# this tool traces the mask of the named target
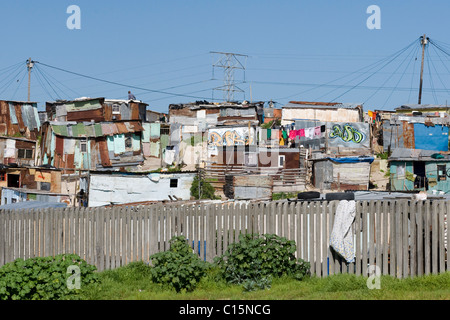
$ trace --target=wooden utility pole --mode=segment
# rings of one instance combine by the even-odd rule
[[[30,91],[31,75],[31,69],[32,69],[34,65],[34,61],[30,60],[32,59],[30,57],[27,61],[28,77],[28,102],[30,102]]]
[[[419,95],[418,100],[418,104],[421,104],[422,96],[423,77],[424,61],[425,47],[428,42],[428,39],[425,34],[421,37],[422,51],[421,70],[420,78]]]

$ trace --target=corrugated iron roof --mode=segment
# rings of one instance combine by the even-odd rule
[[[413,111],[413,110],[432,109],[450,109],[450,106],[446,105],[430,104],[404,104],[397,108],[395,108],[396,111],[409,110]]]
[[[283,106],[283,108],[295,108],[328,109],[355,109],[362,106],[362,104],[360,103],[348,103],[326,102],[318,102],[296,101],[290,101],[290,102]]]
[[[75,138],[82,137],[95,137],[108,136],[116,134],[134,133],[143,131],[143,128],[139,122],[140,121],[125,121],[127,122],[107,123],[65,123],[51,122],[50,124],[54,133],[54,134],[65,137],[71,137]]]
[[[442,158],[438,159],[431,157],[434,153],[435,154],[439,153],[439,151],[431,150],[418,149],[400,148],[394,148],[391,155],[389,158],[390,161],[404,161],[402,160],[409,161],[449,161],[450,159],[449,155],[444,154]]]

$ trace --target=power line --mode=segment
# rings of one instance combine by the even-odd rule
[[[85,75],[75,72],[67,70],[40,62],[35,61],[38,63],[44,66],[57,70],[71,74],[78,75],[78,76],[87,78],[93,80],[111,84],[124,87],[140,90],[150,92],[164,94],[174,96],[188,97],[191,98],[207,100],[208,98],[196,96],[180,94],[162,91],[158,90],[154,90],[146,88],[144,88],[132,85],[124,84],[116,82]]]
[[[295,94],[283,97],[278,98],[274,98],[277,100],[291,98],[298,95],[305,93],[309,91],[323,87],[325,87],[330,84],[348,77],[360,72],[365,69],[369,68],[368,70],[363,73],[365,74],[377,66],[377,65],[394,56],[399,52],[400,52],[404,49],[401,49],[391,55],[380,60],[363,67],[358,69],[355,71],[351,72],[348,74],[323,84],[318,84],[314,86],[314,87]],[[416,39],[407,46],[408,47],[413,44],[418,40]],[[353,80],[350,80],[345,83],[342,87],[343,87],[348,83],[352,81]],[[356,80],[359,76],[355,78],[353,79]],[[322,96],[317,99],[319,99],[324,96]],[[330,93],[334,91],[336,90],[329,92]]]
[[[353,89],[361,84],[366,81],[373,76],[373,75],[377,73],[375,72],[373,73],[358,83],[352,88],[351,88],[343,93],[331,100],[334,101],[335,101],[341,97],[346,94]],[[380,70],[384,69],[385,67],[391,63],[399,56],[410,47],[415,44],[416,40],[415,41],[403,49],[396,55],[379,69]]]

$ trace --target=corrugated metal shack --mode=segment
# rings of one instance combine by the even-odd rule
[[[70,195],[38,190],[32,190],[20,188],[2,188],[1,205],[9,205],[22,202],[34,201],[38,201],[40,203],[54,203],[63,204],[63,206],[67,206],[71,204],[71,199]]]
[[[198,101],[194,103],[184,104],[173,104],[169,105],[170,138],[168,148],[164,149],[165,155],[165,161],[166,165],[177,164],[182,164],[185,170],[194,170],[198,164],[203,165],[208,161],[208,146],[207,142],[210,129],[227,126],[228,127],[254,127],[259,125],[263,115],[258,113],[264,106],[264,102],[252,103],[210,103],[206,101]]]
[[[383,151],[393,150],[397,148],[419,149],[441,151],[448,151],[448,138],[450,118],[445,112],[436,116],[435,114],[429,115],[420,114],[412,115],[404,115],[400,114],[392,115],[390,120],[383,121]]]
[[[328,190],[369,190],[370,166],[374,159],[373,157],[346,157],[334,158],[328,157],[314,162],[314,184],[316,188]]]
[[[326,102],[291,101],[282,107],[282,114],[281,125],[288,125],[297,120],[315,120],[325,122],[363,122],[363,108],[361,104]]]
[[[168,143],[168,132],[162,137],[162,130],[160,122],[146,122],[147,114],[146,110],[147,104],[140,101],[97,98],[80,98],[70,101],[47,102],[46,107],[48,121],[44,127],[42,159],[44,164],[50,164],[56,167],[92,170],[115,169],[126,168],[126,170],[155,169],[161,167],[161,147]]]
[[[73,100],[60,100],[46,103],[47,121],[73,121],[77,122],[88,121],[100,122],[137,120],[146,121],[146,108],[149,105],[140,101],[128,100],[106,99],[102,97],[98,98],[92,98],[85,97]]]
[[[40,128],[40,121],[37,108],[37,102],[28,102],[14,101],[0,100],[0,136],[20,137],[32,140],[36,140],[39,134]]]
[[[284,147],[272,148],[253,146],[223,146],[218,148],[218,154],[211,158],[211,162],[206,166],[205,175],[208,180],[215,188],[219,193],[223,192],[227,197],[233,193],[224,190],[234,186],[230,177],[236,175],[240,176],[245,174],[270,177],[271,181],[271,192],[290,192],[303,191],[306,186],[306,171],[305,164],[306,150],[303,148],[290,148]]]
[[[445,152],[441,152],[433,150],[407,149],[405,148],[394,149],[389,159],[390,171],[390,183],[392,191],[421,191],[440,192],[447,193],[450,189],[450,156]]]
[[[42,153],[43,164],[48,164],[60,168],[95,170],[104,168],[136,166],[144,162],[141,140],[143,129],[140,121],[127,121],[105,122],[98,123],[90,122],[58,122],[46,122],[43,127],[44,131]]]
[[[226,197],[230,199],[241,200],[269,200],[272,198],[273,182],[273,176],[266,175],[250,174],[229,174],[225,176],[224,193]]]
[[[162,172],[146,173],[91,172],[89,182],[89,207],[113,205],[151,201],[156,201],[171,200],[175,201],[180,200],[190,200],[190,190],[193,180],[197,173],[195,172],[186,172],[166,173]]]
[[[35,140],[30,140],[23,138],[8,137],[0,136],[0,163],[6,165],[15,164],[19,166],[34,166],[35,164],[36,147],[37,141]]]

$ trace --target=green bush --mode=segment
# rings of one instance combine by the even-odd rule
[[[173,237],[170,241],[170,249],[167,251],[154,254],[150,258],[152,264],[151,273],[153,282],[158,283],[173,288],[178,292],[182,290],[193,291],[201,279],[206,273],[209,267],[208,263],[199,259],[198,255],[194,254],[183,236],[179,236],[177,237]]]
[[[215,195],[215,190],[213,186],[207,181],[204,179],[200,179],[200,183],[199,184],[199,179],[197,175],[196,175],[193,180],[190,190],[190,195],[196,199],[202,198],[200,199],[210,199],[214,200],[216,199],[220,199],[220,197]],[[200,196],[199,193],[199,186],[200,188]]]
[[[0,267],[0,300],[55,300],[72,299],[76,298],[83,286],[93,283],[98,282],[98,277],[95,266],[88,264],[77,255],[73,254],[64,254],[53,257],[42,257],[26,259],[17,259]],[[67,283],[75,284],[69,278],[73,274],[67,271],[69,266],[75,266],[79,267],[80,273],[80,289],[70,289]]]
[[[261,236],[257,234],[240,234],[238,242],[231,244],[223,255],[215,258],[215,263],[221,270],[220,274],[228,283],[243,284],[245,289],[249,292],[249,289],[270,287],[270,278],[279,276],[288,275],[300,280],[310,274],[310,265],[309,263],[295,257],[296,246],[294,241],[271,234],[266,234]]]

